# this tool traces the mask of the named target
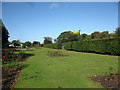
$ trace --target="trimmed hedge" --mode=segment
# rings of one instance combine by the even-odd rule
[[[54,43],[50,44],[45,44],[44,47],[56,49],[61,49],[62,45],[62,44],[57,43]]]
[[[94,39],[81,41],[77,41],[64,43],[64,48],[67,50],[79,51],[84,52],[91,52],[105,54],[116,55],[120,55],[120,44],[119,46],[120,42],[120,38],[106,38],[104,39]],[[50,44],[44,45],[44,47],[56,49],[60,49],[62,48],[62,44],[54,43],[52,44]]]
[[[72,50],[72,46],[73,42],[66,42],[68,43],[64,43],[64,48],[68,50]]]
[[[120,55],[120,44],[119,46],[120,42],[120,38],[109,38],[105,39],[96,39],[90,40],[78,41],[72,42],[64,43],[64,48],[68,50],[71,50],[85,52],[92,52],[106,54],[116,55]]]

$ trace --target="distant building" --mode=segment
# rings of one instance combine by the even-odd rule
[[[18,46],[14,44],[10,44],[9,47],[22,47],[24,45],[22,44]]]

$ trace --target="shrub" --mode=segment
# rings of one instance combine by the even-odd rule
[[[64,43],[64,48],[68,50],[72,50],[72,46],[73,42],[66,42],[68,43]]]
[[[61,49],[62,45],[63,44],[57,43],[54,43],[50,44],[45,44],[44,47],[56,49]]]

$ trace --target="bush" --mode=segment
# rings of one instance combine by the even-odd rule
[[[66,42],[68,43],[64,43],[64,48],[68,50],[72,50],[72,46],[73,42]]]
[[[19,60],[27,58],[26,54],[24,52],[20,51],[17,53],[13,52],[15,51],[11,49],[3,49],[2,52],[2,64],[5,64],[10,63],[15,61],[19,61]]]
[[[53,44],[44,44],[44,47],[49,48],[53,48]]]
[[[56,49],[61,49],[62,45],[63,44],[57,43],[54,43],[50,44],[45,44],[44,47]]]

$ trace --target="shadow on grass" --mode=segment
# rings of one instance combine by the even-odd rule
[[[21,55],[21,59],[20,57],[19,61],[25,61],[30,57],[36,55],[34,54],[26,53],[22,53]]]
[[[35,55],[36,54],[25,53],[26,57],[27,58]]]

